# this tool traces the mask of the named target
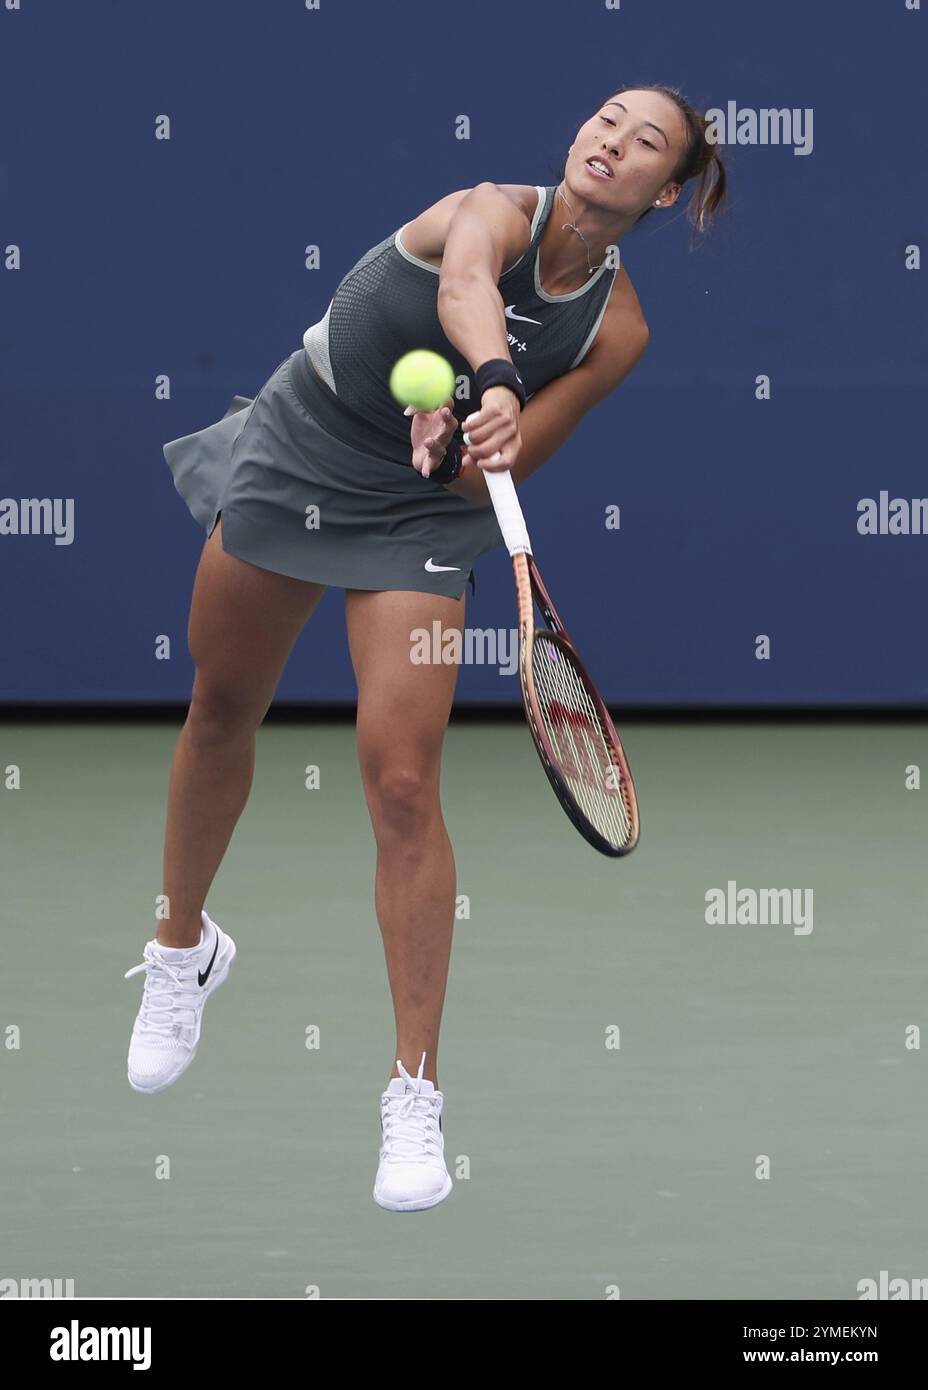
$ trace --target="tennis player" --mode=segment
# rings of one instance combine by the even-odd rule
[[[236,944],[204,910],[207,895],[248,795],[253,775],[255,738],[296,639],[329,585],[344,588],[349,645],[358,687],[357,745],[377,851],[375,899],[395,1012],[397,1061],[381,1100],[381,1138],[374,1199],[390,1211],[415,1211],[436,1205],[452,1190],[443,1150],[437,1056],[455,907],[455,865],[439,799],[440,756],[457,676],[455,665],[411,661],[411,631],[463,629],[466,586],[478,556],[502,543],[483,471],[508,468],[518,486],[560,448],[585,414],[626,379],[645,350],[649,332],[630,279],[607,254],[644,218],[673,207],[688,181],[697,181],[688,209],[695,233],[706,231],[725,199],[727,176],[704,117],[674,88],[648,85],[619,88],[578,128],[557,186],[481,184],[449,194],[370,249],[343,278],[323,317],[267,380],[255,400],[236,396],[223,420],[163,447],[177,489],[207,534],[193,589],[188,638],[196,669],[189,711],[171,763],[164,856],[164,899],[169,912],[143,950],[144,993],[130,1042],[127,1073],[134,1090],[155,1094],[175,1082],[194,1059],[206,1000],[229,975]],[[425,348],[442,354],[453,366],[460,390],[438,411],[405,415],[387,388],[391,369],[404,352]]]

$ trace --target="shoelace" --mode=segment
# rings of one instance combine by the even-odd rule
[[[404,1162],[424,1162],[443,1157],[442,1141],[438,1127],[438,1111],[440,1102],[437,1097],[420,1094],[418,1088],[422,1078],[426,1054],[423,1052],[416,1078],[412,1078],[398,1058],[397,1063],[401,1076],[408,1085],[416,1088],[401,1096],[385,1096],[382,1102],[383,1139],[381,1153],[383,1157]]]
[[[143,951],[143,962],[126,972],[124,978],[128,979],[142,971],[147,973],[138,1019],[142,1030],[161,1036],[172,1032],[174,1025],[178,1023],[193,1022],[195,1011],[191,1005],[185,1005],[179,996],[184,989],[185,981],[149,942]],[[191,1013],[189,1020],[178,1016],[182,1011]]]

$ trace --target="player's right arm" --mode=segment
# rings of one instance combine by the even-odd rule
[[[522,256],[531,241],[531,223],[519,204],[496,184],[486,181],[469,190],[458,203],[449,220],[442,253],[437,308],[443,332],[475,371],[488,359],[510,357],[504,308],[497,283],[502,273]]]
[[[490,358],[510,359],[504,307],[497,283],[502,273],[518,261],[531,243],[532,227],[523,205],[527,194],[537,207],[535,189],[487,182],[446,196],[403,229],[403,239],[408,251],[439,265],[437,314],[445,335],[475,371]],[[521,449],[518,400],[507,387],[489,387],[471,411],[482,410],[493,426],[493,448],[482,467],[511,469]],[[429,427],[439,443],[445,443],[441,424],[430,418]]]
[[[446,337],[468,362],[474,372],[489,359],[500,358],[510,362],[506,319],[497,281],[504,270],[520,258],[531,242],[531,223],[519,204],[496,184],[487,182],[477,185],[461,201],[450,220],[442,257],[437,304],[438,317]],[[488,445],[491,451],[479,466],[494,469],[512,469],[522,447],[519,426],[520,406],[515,394],[503,385],[486,388],[479,401],[472,402],[471,418],[478,411],[482,422],[492,427]]]

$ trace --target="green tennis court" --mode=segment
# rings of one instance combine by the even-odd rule
[[[641,797],[642,843],[628,860],[607,860],[585,845],[554,802],[522,720],[453,720],[446,739],[442,793],[461,895],[442,1034],[445,1154],[456,1188],[437,1210],[397,1219],[370,1200],[379,1140],[378,1101],[391,1069],[392,1012],[372,894],[375,847],[358,774],[353,723],[272,718],[260,729],[255,786],[206,906],[238,942],[236,968],[206,1016],[196,1064],[165,1094],[143,1098],[128,1087],[124,1063],[141,982],[122,978],[153,931],[168,765],[180,722],[7,722],[1,731],[7,786],[0,801],[4,931],[0,1015],[5,1161],[0,1207],[0,1279],[73,1279],[76,1296],[239,1296],[352,1298],[537,1299],[855,1298],[860,1279],[923,1274],[928,1225],[923,1194],[927,1130],[924,1063],[912,1040],[925,1015],[925,792],[907,787],[907,769],[926,760],[923,722],[619,722]],[[707,924],[706,894],[788,889],[805,922]],[[305,788],[307,767],[319,767],[319,788]]]

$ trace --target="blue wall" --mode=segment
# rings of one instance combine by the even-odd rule
[[[521,495],[542,570],[608,699],[618,705],[923,704],[928,690],[924,611],[928,535],[859,535],[858,499],[928,495],[923,404],[928,368],[924,271],[905,269],[905,247],[926,244],[924,79],[928,14],[899,0],[790,0],[763,7],[740,0],[529,3],[324,0],[316,11],[299,0],[22,1],[19,10],[0,9],[2,394],[0,498],[74,498],[75,540],[59,547],[50,536],[0,535],[4,625],[0,694],[5,701],[184,701],[193,676],[184,636],[191,583],[203,537],[173,487],[160,445],[220,418],[233,394],[251,395],[325,308],[342,275],[364,251],[446,192],[482,181],[555,183],[575,130],[612,88],[626,81],[671,81],[704,107],[812,109],[812,153],[779,144],[727,146],[734,206],[712,244],[689,254],[687,223],[653,217],[622,242],[622,255],[651,327],[650,351],[630,380],[594,411]],[[339,591],[330,591],[298,644],[278,692],[282,700],[352,699],[354,692]],[[480,560],[468,625],[505,628],[513,621],[508,559],[502,551]],[[458,700],[518,701],[516,680],[484,666],[462,669]],[[321,246],[321,270],[304,268],[306,245]],[[171,140],[155,139],[156,116],[171,116]],[[771,400],[754,399],[758,375],[771,376]],[[756,635],[770,636],[771,660],[755,659]],[[608,504],[622,508],[618,532],[602,522]],[[471,139],[454,138],[459,114],[471,116]],[[170,377],[171,400],[155,400],[155,379]],[[160,634],[172,638],[172,659],[155,659]]]

